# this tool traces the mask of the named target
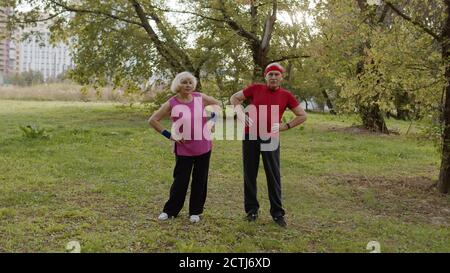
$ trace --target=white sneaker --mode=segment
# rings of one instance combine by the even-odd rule
[[[161,213],[158,217],[158,220],[163,221],[168,219],[169,218],[167,213],[163,213],[165,212]]]
[[[190,222],[192,223],[196,223],[200,221],[200,217],[197,215],[191,215],[190,218]]]

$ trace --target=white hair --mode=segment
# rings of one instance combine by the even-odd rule
[[[178,74],[175,77],[171,84],[171,91],[176,93],[179,91],[180,87],[182,81],[186,79],[191,79],[193,83],[194,87],[194,91],[195,89],[197,84],[197,80],[195,76],[194,76],[189,72],[185,71]]]

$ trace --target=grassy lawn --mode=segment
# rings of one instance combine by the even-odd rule
[[[150,113],[106,103],[32,102],[2,100],[0,104],[0,252],[65,252],[66,244],[74,239],[80,242],[82,252],[368,252],[365,247],[369,241],[380,241],[382,252],[450,252],[450,198],[439,194],[433,185],[437,179],[440,160],[438,151],[432,143],[417,140],[411,133],[405,135],[409,122],[389,121],[389,128],[398,128],[400,135],[381,136],[349,129],[356,121],[349,117],[337,117],[311,113],[305,126],[282,133],[281,158],[283,196],[288,228],[283,230],[274,224],[269,214],[269,203],[264,172],[261,163],[258,186],[262,214],[255,224],[244,221],[241,146],[240,141],[215,141],[211,162],[209,188],[205,212],[200,223],[192,224],[188,221],[187,200],[179,218],[162,223],[156,220],[167,198],[171,183],[174,160],[169,141],[148,128],[146,121]],[[50,139],[32,139],[23,137],[19,127],[33,123],[50,130]]]

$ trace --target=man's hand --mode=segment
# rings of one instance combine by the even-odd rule
[[[254,122],[253,119],[252,119],[241,110],[238,108],[239,110],[235,111],[237,112],[237,119],[244,124],[249,127],[253,126]]]
[[[272,127],[272,128],[271,132],[274,133],[280,132],[288,130],[288,126],[286,124],[274,123]]]
[[[253,126],[254,122],[249,116],[245,115],[245,122],[244,120],[245,125],[249,127]]]

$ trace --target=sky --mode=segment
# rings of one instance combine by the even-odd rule
[[[171,23],[175,25],[179,25],[180,21],[184,21],[189,18],[189,15],[185,14],[176,13],[172,13],[173,16],[171,16],[168,18]],[[289,18],[287,13],[281,12],[277,14],[277,20],[278,20],[283,23],[290,24],[291,24],[291,20]],[[176,10],[180,10],[179,4],[178,4],[176,0],[167,0],[166,2],[169,8]],[[31,5],[25,3],[25,4],[20,5],[17,9],[22,12],[31,10]],[[312,23],[312,18],[308,15],[300,12],[296,14],[296,17],[301,18],[305,15],[307,23]],[[381,0],[368,0],[369,3],[369,1],[376,2]],[[314,5],[312,2],[310,7],[313,7]]]
[[[170,13],[170,16],[168,16],[168,21],[174,25],[178,27],[183,27],[183,23],[187,21],[192,15],[177,13]],[[295,20],[300,23],[305,20],[308,25],[313,26],[314,24],[312,16],[301,12],[296,12],[298,13],[294,13]],[[277,19],[279,23],[292,25],[292,20],[286,12],[279,12],[277,15]],[[168,4],[169,9],[178,10],[183,10],[183,7],[181,7],[177,0],[166,0],[167,6]],[[23,4],[16,9],[23,12],[25,11],[29,11],[32,7],[28,4]],[[195,35],[190,36],[192,37],[188,37],[187,44],[193,44],[195,39]],[[311,3],[310,8],[314,8],[314,3]],[[370,1],[380,1],[378,0],[367,0]],[[152,24],[154,22],[149,22]]]

